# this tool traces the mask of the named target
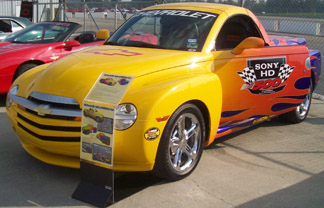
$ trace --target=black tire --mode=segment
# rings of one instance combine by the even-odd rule
[[[95,119],[98,124],[100,121],[100,117],[98,116],[96,116],[96,119]]]
[[[191,174],[198,164],[203,151],[206,134],[206,129],[202,113],[200,111],[194,104],[184,104],[177,109],[170,118],[166,125],[161,138],[156,157],[154,168],[152,172],[158,177],[167,179],[173,181],[182,179]],[[182,128],[182,132],[178,130]]]
[[[18,69],[17,69],[13,78],[12,82],[25,72],[32,68],[36,67],[37,65],[38,67],[38,64],[32,63],[28,63],[24,64],[18,67]]]
[[[312,81],[311,81],[309,89],[310,89],[305,99],[296,109],[281,115],[279,115],[279,119],[286,122],[295,123],[299,123],[305,120],[307,116],[310,109],[312,96],[313,90],[313,86]]]

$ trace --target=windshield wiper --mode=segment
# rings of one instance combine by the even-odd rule
[[[109,41],[104,44],[105,45],[111,45],[124,46],[135,47],[152,48],[157,48],[161,49],[165,48],[154,44],[146,43],[148,42],[134,41],[128,40],[126,43],[120,44],[116,42],[112,41]]]
[[[127,44],[126,42],[125,46],[136,47],[151,48],[155,48],[164,49],[164,47],[157,45],[145,42],[137,41],[127,41]]]
[[[112,41],[111,41],[107,41],[109,42],[104,43],[104,45],[121,45],[116,42]]]

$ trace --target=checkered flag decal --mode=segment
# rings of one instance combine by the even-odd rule
[[[295,67],[291,67],[287,64],[282,64],[280,67],[278,77],[282,80],[281,83],[282,83],[287,80],[291,73]]]
[[[243,79],[246,84],[251,84],[257,81],[257,76],[256,78],[255,72],[253,68],[254,67],[248,67],[244,68],[243,72],[237,72],[242,79]]]

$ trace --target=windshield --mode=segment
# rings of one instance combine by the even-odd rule
[[[24,29],[13,34],[8,36],[4,40],[4,42],[21,43],[37,43],[35,44],[50,43],[61,42],[65,40],[77,27],[78,29],[78,24],[74,23],[52,22],[42,22],[44,23],[40,23],[32,25]]]
[[[179,10],[151,10],[147,11],[143,11],[136,14],[114,33],[114,35],[104,44],[111,45],[119,45],[137,47],[144,47],[168,49],[190,51],[201,51],[211,28],[218,15],[214,14],[195,11]]]
[[[17,18],[13,19],[20,25],[24,25],[22,26],[26,27],[33,24],[29,19],[24,18],[20,17],[22,18]]]

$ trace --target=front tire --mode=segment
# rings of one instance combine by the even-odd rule
[[[26,63],[24,64],[19,67],[18,68],[16,71],[14,76],[12,82],[25,72],[32,68],[36,67],[37,65],[38,67],[38,64],[32,63]]]
[[[154,174],[159,177],[174,181],[182,179],[191,174],[196,167],[201,157],[203,150],[206,132],[206,129],[203,117],[199,109],[194,104],[184,104],[177,109],[170,118],[166,126],[161,138],[153,171]]]
[[[281,115],[279,117],[281,120],[293,123],[299,123],[305,120],[307,116],[310,109],[312,96],[313,90],[313,86],[311,81],[309,88],[309,91],[304,101],[294,110]]]

